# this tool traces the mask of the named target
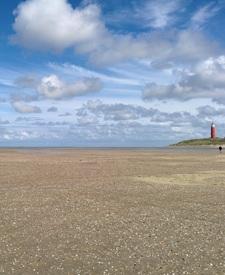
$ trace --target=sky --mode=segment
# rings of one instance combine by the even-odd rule
[[[0,146],[39,146],[138,147],[166,146],[184,139],[209,137],[211,121],[215,121],[219,137],[225,137],[225,0],[110,0],[10,0],[1,0],[0,5]]]

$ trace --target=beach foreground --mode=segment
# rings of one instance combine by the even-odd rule
[[[202,152],[167,150],[56,150],[11,150],[1,149],[0,157],[0,274],[170,274],[225,274],[225,155],[212,150]]]

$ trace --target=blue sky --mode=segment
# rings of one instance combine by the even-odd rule
[[[220,136],[225,136],[225,34],[224,30],[225,18],[225,1],[157,0],[130,1],[126,0],[117,1],[89,0],[80,1],[64,0],[15,0],[0,2],[0,146],[160,146],[170,144],[183,139],[203,137],[209,136],[210,121],[215,121]]]

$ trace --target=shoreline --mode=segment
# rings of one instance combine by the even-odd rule
[[[220,144],[216,145],[210,144],[212,145],[170,145],[171,148],[194,148],[192,149],[197,148],[203,148],[214,149],[219,147],[220,146],[225,147],[225,144]]]

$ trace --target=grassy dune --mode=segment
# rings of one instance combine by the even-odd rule
[[[217,138],[214,140],[213,140],[210,138],[205,138],[203,139],[194,139],[186,140],[176,143],[178,144],[173,144],[173,146],[191,146],[208,145],[225,145],[225,138]]]

